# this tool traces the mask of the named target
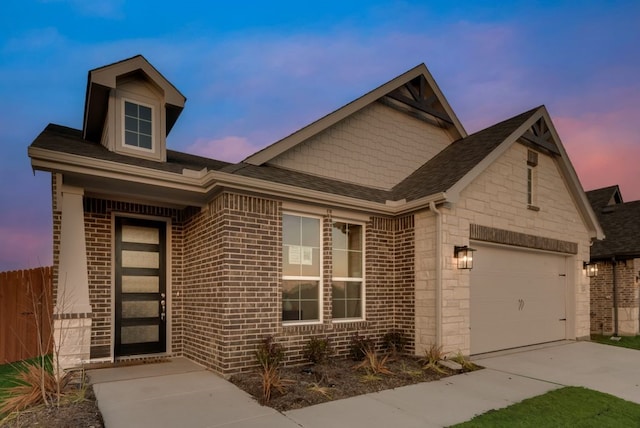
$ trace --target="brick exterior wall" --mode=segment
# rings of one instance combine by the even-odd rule
[[[183,284],[183,354],[219,373],[227,375],[251,370],[257,366],[254,353],[263,337],[272,336],[285,347],[285,365],[304,363],[303,348],[311,337],[329,337],[338,357],[348,354],[351,339],[354,334],[369,337],[380,343],[383,335],[393,329],[401,329],[411,340],[408,348],[413,350],[413,327],[414,228],[412,215],[399,219],[371,218],[365,227],[365,257],[366,320],[350,322],[333,322],[331,312],[331,243],[333,218],[331,210],[327,210],[322,222],[323,240],[322,322],[316,324],[286,325],[281,322],[282,208],[278,201],[231,193],[223,193],[210,203],[208,208],[188,220],[184,225]]]
[[[173,243],[166,245],[172,252],[167,254],[167,259],[171,264],[169,268],[170,274],[167,278],[167,292],[171,294],[168,300],[169,316],[172,329],[170,333],[171,352],[178,356],[182,351],[182,309],[181,305],[182,285],[182,222],[190,213],[186,211],[134,203],[113,201],[84,197],[85,237],[87,252],[87,262],[89,297],[93,312],[91,336],[91,359],[108,357],[111,355],[113,318],[112,314],[113,272],[112,260],[113,248],[112,213],[124,216],[130,215],[147,217],[157,219],[167,219],[171,221],[170,235]]]
[[[618,311],[618,335],[638,335],[640,321],[638,315],[640,304],[638,275],[640,275],[640,258],[615,262],[616,292]],[[598,276],[590,278],[591,298],[591,332],[595,334],[611,334],[615,333],[614,316],[614,274],[613,269],[615,264],[611,261],[598,261]]]

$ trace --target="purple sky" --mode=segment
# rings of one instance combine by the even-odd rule
[[[51,210],[49,174],[32,173],[26,151],[31,142],[49,122],[81,128],[87,71],[141,53],[188,98],[185,109],[168,139],[169,148],[235,162],[333,110],[424,61],[469,133],[539,105],[546,104],[585,190],[619,184],[626,202],[640,198],[640,1],[527,1],[498,6],[496,2],[324,1],[307,7],[304,2],[237,2],[223,7],[214,2],[156,2],[150,11],[147,3],[112,0],[8,0],[0,5],[0,135],[3,151],[0,161],[0,271],[51,264]]]

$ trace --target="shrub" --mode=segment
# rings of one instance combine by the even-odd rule
[[[266,404],[270,401],[271,395],[274,389],[283,394],[286,392],[286,386],[292,383],[292,381],[281,377],[279,368],[284,358],[284,351],[281,345],[275,342],[274,336],[268,336],[263,339],[255,353],[257,361],[260,365],[260,375],[262,382],[262,402]]]
[[[281,345],[275,342],[274,336],[268,336],[263,339],[258,347],[255,354],[258,362],[263,368],[272,367],[278,367],[284,359],[284,351]]]
[[[392,330],[383,335],[383,347],[393,354],[405,352],[404,351],[408,341],[407,338],[402,331],[398,330]]]
[[[356,332],[351,338],[350,347],[350,357],[355,361],[361,361],[366,357],[367,351],[373,351],[375,348],[375,344],[372,339],[361,336]]]
[[[358,369],[363,368],[370,374],[376,375],[383,374],[391,375],[393,374],[387,366],[387,362],[389,358],[389,355],[386,355],[381,358],[379,358],[376,352],[371,347],[365,351],[365,359],[355,366],[354,365],[354,369]]]
[[[446,374],[446,371],[441,368],[437,363],[444,358],[444,354],[442,350],[442,346],[438,346],[433,343],[430,347],[425,350],[424,362],[423,369],[428,370],[430,369],[437,372],[442,374]]]
[[[321,364],[326,363],[330,356],[332,355],[333,351],[328,338],[322,338],[312,337],[306,344],[304,350],[304,358],[308,360],[314,364]]]

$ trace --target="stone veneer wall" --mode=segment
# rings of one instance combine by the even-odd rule
[[[568,319],[568,339],[589,337],[589,283],[582,269],[582,262],[589,259],[590,239],[588,232],[562,177],[555,159],[540,152],[534,180],[535,203],[538,209],[530,209],[527,205],[527,162],[529,147],[516,143],[509,148],[460,193],[459,202],[439,208],[442,214],[442,252],[443,256],[442,287],[443,302],[442,315],[443,343],[445,352],[459,352],[469,354],[471,349],[470,324],[470,271],[455,269],[452,249],[457,245],[469,245],[471,224],[498,230],[502,234],[510,231],[529,236],[522,242],[546,242],[548,237],[562,245],[558,250],[566,251],[564,244],[571,243],[567,248],[575,249],[575,256],[570,256],[573,266],[567,273],[568,306],[567,313],[576,315]],[[424,348],[435,341],[435,318],[430,316],[435,306],[435,261],[435,215],[425,212],[416,216],[418,262],[416,275],[417,279],[416,289],[417,347]]]
[[[640,326],[639,314],[640,300],[639,293],[640,259],[632,259],[616,262],[616,280],[618,315],[618,335],[638,335]],[[591,288],[591,332],[595,334],[614,334],[614,301],[613,278],[613,261],[598,261],[598,276],[590,278]]]

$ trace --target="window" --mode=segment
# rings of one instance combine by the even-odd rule
[[[332,241],[333,245],[332,252],[333,269],[332,288],[332,315],[333,319],[363,318],[363,273],[364,269],[363,246],[363,225],[340,222],[334,222],[332,230]]]
[[[320,316],[321,250],[321,220],[317,218],[288,214],[284,214],[282,223],[283,237],[283,278],[282,301],[282,321],[320,321]]]
[[[527,204],[529,205],[533,205],[533,176],[534,172],[532,167],[528,166],[530,167],[527,167]]]
[[[152,149],[152,108],[150,107],[138,104],[128,101],[124,101],[124,145],[150,150]]]
[[[528,208],[534,210],[539,210],[535,205],[534,207],[535,197],[535,168],[538,164],[538,153],[532,150],[528,150],[527,155],[527,202]]]

